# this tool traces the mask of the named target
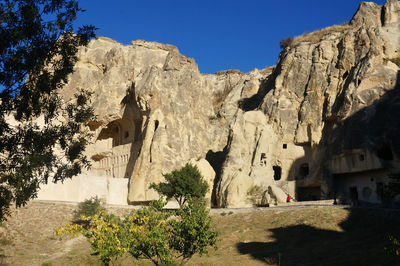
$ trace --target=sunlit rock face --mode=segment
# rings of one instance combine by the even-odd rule
[[[342,163],[349,164],[359,172],[365,172],[367,182],[353,186],[361,193],[362,188],[370,188],[376,194],[377,183],[383,182],[386,166],[390,164],[394,166],[400,155],[400,146],[396,136],[399,132],[399,121],[396,117],[399,111],[399,99],[400,17],[400,2],[395,0],[380,6],[373,3],[362,3],[347,27],[338,31],[333,27],[315,41],[314,37],[320,33],[312,33],[301,42],[285,49],[281,54],[273,75],[274,82],[270,85],[269,92],[265,97],[261,108],[277,134],[287,141],[305,149],[304,162],[297,166],[295,161],[290,169],[282,169],[289,177],[293,171],[299,197],[315,197],[315,191],[324,197],[332,197],[334,193],[348,194],[348,188],[336,187],[335,183],[346,183],[346,177],[351,171],[336,171],[335,167],[342,167],[331,162],[341,155],[346,158]],[[368,178],[369,166],[365,157],[371,152],[383,161],[391,157],[393,162],[383,162],[381,167],[382,175],[377,178]],[[394,156],[381,157],[379,150],[383,147]],[[307,176],[302,176],[304,163],[308,163]],[[344,156],[344,154],[354,154],[354,156]],[[365,151],[363,156],[360,149]]]
[[[363,3],[348,25],[310,34],[294,41],[291,45],[283,50],[275,67],[243,73],[234,70],[222,71],[215,74],[201,74],[194,60],[181,54],[175,46],[136,40],[130,45],[124,45],[103,37],[91,41],[89,46],[81,49],[76,67],[62,93],[67,101],[79,87],[93,91],[92,100],[97,117],[89,126],[93,134],[93,143],[86,152],[92,160],[92,168],[85,174],[113,178],[130,178],[128,203],[137,204],[157,198],[155,191],[147,189],[151,183],[163,181],[163,174],[183,166],[188,162],[201,161],[202,168],[212,178],[211,165],[215,174],[214,180],[207,180],[211,187],[208,195],[213,206],[246,207],[267,203],[264,199],[273,198],[280,203],[287,193],[293,198],[304,199],[332,197],[334,191],[347,190],[345,175],[350,173],[347,164],[364,152],[364,160],[357,165],[357,173],[372,171],[366,162],[374,161],[374,171],[385,173],[389,166],[395,168],[400,154],[399,136],[399,96],[395,88],[399,84],[400,32],[399,1],[392,0],[381,6],[371,3]],[[370,188],[376,200],[377,182],[384,174],[376,176]]]

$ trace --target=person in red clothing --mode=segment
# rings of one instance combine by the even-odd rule
[[[286,202],[290,202],[291,198],[289,194],[287,196]]]

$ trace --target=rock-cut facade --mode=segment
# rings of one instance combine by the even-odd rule
[[[139,204],[158,198],[157,193],[149,188],[150,183],[163,181],[163,174],[179,168],[189,162],[199,167],[210,187],[207,197],[209,204],[216,207],[247,207],[284,202],[288,194],[295,200],[329,199],[336,198],[379,203],[382,186],[388,182],[388,176],[400,168],[400,4],[398,0],[388,0],[382,7],[374,3],[362,3],[348,24],[325,29],[296,38],[281,52],[276,66],[244,73],[236,70],[221,71],[215,74],[201,74],[194,60],[181,54],[175,46],[138,40],[126,46],[105,37],[98,37],[79,51],[79,60],[61,93],[67,102],[78,88],[84,88],[93,92],[92,102],[97,118],[87,126],[93,134],[92,143],[86,152],[92,163],[91,169],[74,179],[85,179],[78,185],[91,192],[96,193],[96,186],[86,185],[97,178],[107,181],[105,189],[112,190],[110,197],[120,197],[120,203]]]

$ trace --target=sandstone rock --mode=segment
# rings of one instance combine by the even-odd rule
[[[282,203],[286,202],[287,195],[281,188],[272,185],[268,187],[268,192],[272,198],[274,198],[277,202],[278,203]]]
[[[398,106],[399,66],[397,62],[400,57],[400,1],[388,0],[384,6],[363,2],[349,25],[329,28],[299,39],[283,51],[275,67],[243,73],[234,70],[224,71],[214,74],[200,74],[194,60],[181,55],[175,46],[137,40],[126,46],[104,37],[93,40],[87,47],[80,50],[78,63],[62,93],[67,102],[77,88],[86,88],[94,92],[93,103],[98,118],[89,125],[94,135],[93,144],[86,152],[93,161],[93,167],[86,175],[126,178],[130,179],[128,200],[132,205],[157,198],[156,193],[148,189],[150,183],[163,181],[163,174],[181,167],[192,158],[196,158],[213,189],[213,204],[218,206],[243,207],[252,205],[249,189],[256,186],[281,201],[285,201],[287,192],[293,199],[304,187],[306,194],[327,198],[334,190],[331,162],[340,154],[346,155],[343,160],[350,165],[354,160],[348,151],[365,149],[376,154],[388,148],[393,155],[382,158],[382,167],[395,167],[400,156]],[[262,202],[264,197],[260,194],[256,202]],[[215,171],[215,181],[211,170],[209,164]],[[360,166],[361,172],[369,167]]]
[[[251,178],[247,175],[241,172],[234,173],[228,186],[226,190],[226,207],[235,208],[239,208],[252,207],[252,203],[247,199],[247,193],[252,186],[253,186]]]
[[[192,158],[189,162],[191,164],[197,167],[207,183],[209,188],[205,196],[207,206],[211,206],[211,198],[213,186],[214,186],[215,172],[212,167],[207,160],[203,159],[197,160]]]

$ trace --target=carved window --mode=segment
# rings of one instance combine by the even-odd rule
[[[265,166],[266,164],[266,154],[265,153],[261,153],[260,160],[260,164],[261,166]]]
[[[274,180],[276,180],[276,181],[281,179],[281,176],[282,170],[280,166],[273,166],[274,176]]]

